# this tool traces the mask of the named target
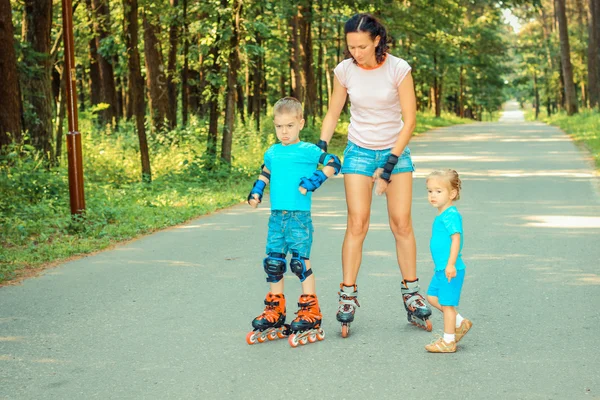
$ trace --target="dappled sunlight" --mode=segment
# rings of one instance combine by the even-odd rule
[[[346,211],[344,210],[343,212],[339,211],[318,212],[317,213],[313,212],[311,213],[312,217],[320,217],[341,218],[345,218],[346,216]]]
[[[170,267],[204,267],[204,265],[190,262],[174,260],[152,260],[146,261],[134,260],[130,260],[126,262],[129,264],[148,264],[150,265],[163,264]]]
[[[483,156],[473,156],[458,154],[447,154],[443,155],[433,155],[429,156],[427,155],[413,156],[412,159],[417,163],[435,162],[446,161],[463,161],[486,162],[514,162],[519,159],[516,157],[505,157]]]
[[[393,278],[397,279],[399,275],[400,274],[396,271],[395,273],[367,273],[368,276],[376,277],[380,277]]]
[[[365,256],[387,257],[394,257],[395,259],[395,253],[394,253],[390,251],[364,251],[363,254]]]
[[[532,255],[520,254],[477,254],[473,255],[470,255],[464,259],[480,261],[485,260],[502,260],[509,259],[526,258],[530,258]]]
[[[24,340],[24,337],[18,336],[0,336],[0,342],[20,342]]]
[[[528,221],[532,221],[526,223],[520,226],[530,227],[553,228],[569,228],[576,229],[585,228],[600,229],[600,217],[592,216],[569,216],[565,215],[551,216],[543,216],[527,216],[522,218]]]
[[[475,178],[480,177],[497,178],[495,177],[518,178],[541,177],[554,177],[577,178],[594,178],[595,174],[589,171],[583,169],[579,170],[562,170],[558,169],[556,170],[498,170],[476,171],[461,170],[460,173],[461,177],[465,176]],[[433,169],[422,168],[414,173],[414,178],[423,178],[433,171]]]

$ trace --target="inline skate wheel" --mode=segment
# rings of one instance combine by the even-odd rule
[[[308,337],[308,341],[311,343],[315,343],[317,340],[317,334],[313,332],[314,333],[311,333]]]
[[[431,332],[432,330],[432,322],[430,320],[426,320],[426,331]]]
[[[321,341],[325,338],[325,334],[323,330],[321,328],[317,333],[316,338],[317,336],[317,340]]]
[[[343,338],[344,338],[348,337],[349,331],[349,326],[347,324],[343,324],[342,326],[341,333]]]
[[[300,344],[296,336],[296,334],[291,334],[288,339],[288,342],[291,347],[296,348]]]
[[[275,340],[278,336],[276,331],[273,331],[269,333],[267,337],[269,341],[270,340]]]
[[[257,339],[255,335],[257,333],[254,331],[252,331],[247,334],[246,339],[247,344],[252,345],[257,343]]]

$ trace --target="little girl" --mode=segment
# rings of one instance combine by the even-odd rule
[[[460,198],[461,181],[456,171],[452,170],[431,172],[426,179],[429,203],[438,209],[439,213],[433,223],[430,249],[435,266],[435,270],[427,294],[427,299],[432,306],[443,312],[444,324],[444,333],[443,337],[425,347],[426,351],[438,353],[456,352],[456,344],[468,332],[472,325],[471,321],[462,317],[455,309],[458,305],[465,274],[465,265],[462,260],[461,255],[463,240],[462,217],[452,202]]]

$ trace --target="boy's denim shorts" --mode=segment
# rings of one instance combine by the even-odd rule
[[[313,226],[310,211],[294,211],[272,210],[268,225],[268,232],[266,250],[267,254],[274,252],[285,254],[294,252],[298,252],[300,257],[309,258],[313,239]]]
[[[435,271],[429,286],[427,293],[428,296],[438,297],[439,304],[443,306],[458,306],[465,275],[465,269],[457,270],[457,274],[449,283],[445,274],[445,270]]]
[[[342,174],[359,174],[372,177],[377,168],[383,168],[391,152],[391,149],[377,150],[366,149],[348,141],[347,147],[344,151],[344,159],[342,169]],[[400,156],[398,162],[392,172],[392,174],[407,172],[413,172],[415,169],[411,157],[410,149],[406,147]]]

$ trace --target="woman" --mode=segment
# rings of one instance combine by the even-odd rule
[[[348,58],[339,64],[334,70],[334,87],[327,114],[323,122],[319,146],[325,149],[332,136],[348,95],[351,103],[351,121],[348,131],[348,144],[344,152],[343,172],[348,213],[347,226],[342,251],[343,279],[340,288],[337,318],[342,324],[342,336],[346,337],[358,303],[356,281],[361,263],[363,244],[368,230],[373,187],[375,182],[378,194],[386,194],[390,227],[395,237],[398,264],[403,278],[401,288],[409,322],[431,331],[430,311],[419,292],[419,286],[416,274],[416,246],[411,217],[413,163],[407,146],[416,124],[416,101],[410,67],[407,62],[388,53],[386,29],[377,19],[368,14],[357,14],[348,20],[345,25]]]

